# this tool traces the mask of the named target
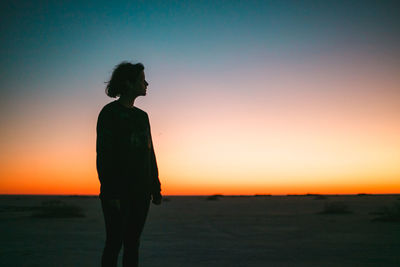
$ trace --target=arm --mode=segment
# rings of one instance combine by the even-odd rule
[[[98,118],[96,132],[97,130],[96,149],[97,154],[96,161],[96,165],[99,179],[101,183],[102,193],[107,194],[107,196],[112,196],[117,198],[119,193],[117,189],[116,179],[117,175],[116,176],[117,156],[116,150],[117,152],[115,133],[115,123],[109,110],[103,109],[100,113]]]
[[[152,181],[151,186],[151,194],[153,199],[153,203],[157,205],[161,204],[162,195],[161,194],[161,186],[158,175],[158,170],[157,163],[152,140],[150,126],[150,122],[149,125],[149,136],[151,145],[150,158],[150,173]]]
[[[161,186],[158,175],[158,168],[155,154],[152,139],[151,141],[151,167],[152,185],[152,192],[157,193],[159,193],[161,190]],[[151,139],[151,134],[150,137]]]
[[[158,176],[158,170],[155,155],[153,147],[153,143],[151,146],[151,165],[152,175],[153,181],[151,191],[152,198],[152,202],[157,205],[160,205],[161,203],[162,198],[161,191],[161,185]]]

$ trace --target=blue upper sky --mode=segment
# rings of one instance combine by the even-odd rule
[[[244,69],[270,58],[298,60],[318,54],[333,51],[347,51],[389,54],[398,57],[398,48],[400,44],[399,7],[398,1],[125,1],[48,1],[1,1],[1,69],[4,87],[18,91],[32,89],[38,86],[35,90],[46,90],[43,82],[50,85],[76,80],[85,81],[99,74],[104,76],[104,70],[110,71],[113,65],[124,59],[142,61],[151,67],[164,69],[168,66],[175,65],[196,71],[219,70],[241,64]]]

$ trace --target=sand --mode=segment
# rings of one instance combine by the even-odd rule
[[[169,202],[164,202],[160,207],[152,204],[141,240],[140,259],[140,266],[304,266],[400,266],[400,222],[381,222],[372,220],[382,208],[400,202],[400,195],[385,195],[381,196],[367,195],[365,196],[329,196],[325,199],[317,199],[313,196],[220,197],[215,200],[207,200],[207,196],[193,196],[189,197],[169,196]],[[31,196],[0,196],[0,266],[100,266],[100,260],[105,238],[105,231],[100,202],[97,197]],[[81,206],[84,210],[85,218],[35,218],[30,215],[36,210],[29,207],[40,207],[42,201],[58,199],[65,203]],[[333,202],[340,202],[345,204],[351,212],[342,214],[317,214],[324,209],[324,204]],[[122,266],[122,254],[121,250],[119,266]]]

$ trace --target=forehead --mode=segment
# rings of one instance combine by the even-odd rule
[[[137,76],[140,78],[144,78],[145,76],[144,71],[141,71],[139,75]]]

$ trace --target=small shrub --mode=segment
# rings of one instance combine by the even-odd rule
[[[340,202],[327,202],[329,203],[325,203],[323,211],[319,212],[319,214],[347,214],[352,213],[349,209],[348,205],[346,203]]]
[[[50,201],[46,201],[42,202],[42,206],[35,212],[32,215],[32,217],[41,218],[68,218],[81,217],[85,217],[84,213],[82,208],[76,205],[73,205],[67,204],[59,200],[48,200]]]
[[[327,197],[323,195],[316,195],[314,198],[314,200],[323,200],[327,199]]]
[[[371,220],[373,221],[392,222],[400,222],[400,203],[394,203],[393,205],[384,207],[379,211],[371,214],[379,215]]]
[[[205,199],[211,201],[219,200],[220,196],[221,197],[223,196],[219,194],[217,194],[209,196]]]

